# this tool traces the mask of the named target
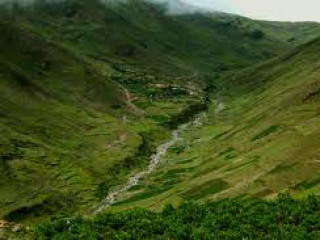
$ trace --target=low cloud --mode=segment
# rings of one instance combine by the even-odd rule
[[[36,2],[39,2],[39,0],[0,0],[0,4],[13,5],[17,4],[26,6],[32,4]],[[41,0],[41,2],[46,3],[54,2],[65,1],[69,1],[67,0]]]
[[[203,11],[212,11],[213,9],[211,5],[209,8],[209,5],[203,4],[198,4],[200,3],[194,0],[140,0],[143,1],[160,4],[164,6],[167,10],[169,14],[176,14],[191,13]],[[0,0],[0,4],[12,5],[19,4],[25,6],[32,4],[40,0]],[[124,3],[127,1],[131,1],[129,0],[99,0],[106,4],[111,4]],[[69,1],[67,0],[41,0],[41,2],[47,3],[63,1]]]
[[[189,2],[180,0],[148,0],[149,2],[162,4],[163,5],[166,7],[169,14],[180,14],[191,13],[207,11],[209,9],[202,8],[202,7],[192,3],[193,2]]]

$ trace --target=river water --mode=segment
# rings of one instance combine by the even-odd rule
[[[156,153],[151,156],[150,161],[147,167],[144,171],[137,173],[130,177],[129,181],[124,185],[116,189],[112,192],[108,194],[99,207],[94,213],[98,213],[106,209],[113,204],[118,200],[119,195],[127,191],[134,186],[138,185],[139,182],[147,175],[155,171],[158,165],[166,154],[169,148],[176,144],[179,141],[183,139],[183,133],[192,126],[198,127],[202,124],[202,120],[206,113],[201,113],[196,116],[192,121],[179,126],[177,129],[172,132],[172,138],[167,142],[157,147]]]

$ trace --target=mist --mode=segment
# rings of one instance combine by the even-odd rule
[[[200,1],[201,5],[200,3],[194,0],[140,0],[152,3],[159,4],[166,8],[168,14],[182,14],[200,12],[204,12],[213,11],[214,9],[213,5],[211,4],[207,4],[210,3],[205,1]],[[10,6],[18,4],[24,6],[28,6],[40,0],[0,0],[0,4]],[[127,1],[131,1],[129,0],[98,0],[108,5],[111,4],[124,3]],[[63,1],[69,1],[67,0],[42,0],[42,2],[47,3]]]
[[[26,5],[34,3],[37,0],[0,0],[0,4],[19,4]],[[56,0],[49,0],[52,1],[58,1]],[[44,2],[46,2],[45,0]]]
[[[197,3],[192,1],[178,0],[147,0],[148,2],[161,4],[165,6],[167,10],[167,13],[172,14],[189,14],[199,12],[204,12],[213,11],[213,9],[211,7],[210,9],[206,8],[204,8],[203,4],[202,6],[194,3]]]
[[[32,4],[40,0],[0,0],[0,4],[5,5],[10,5],[8,6],[12,5],[19,4],[17,5],[27,6]],[[65,1],[69,1],[67,0],[42,0],[42,2],[47,3],[54,2]]]
[[[8,5],[12,4],[16,4],[18,3],[22,5],[25,5],[33,3],[33,0],[0,0],[0,4],[8,4],[6,5],[10,4]]]

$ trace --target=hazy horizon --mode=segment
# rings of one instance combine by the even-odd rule
[[[300,0],[271,0],[267,1],[257,0],[181,0],[181,1],[193,4],[201,7],[208,8],[229,13],[237,14],[256,19],[275,21],[315,21],[320,22],[320,0],[310,0],[306,1]]]

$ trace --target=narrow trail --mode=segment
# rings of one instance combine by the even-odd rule
[[[156,153],[152,155],[147,169],[132,176],[126,184],[120,187],[109,194],[106,197],[94,213],[96,214],[101,212],[109,207],[118,200],[119,195],[127,191],[134,186],[138,185],[139,182],[147,175],[155,171],[158,165],[166,154],[169,148],[173,146],[176,142],[183,139],[183,134],[189,127],[194,126],[200,126],[204,117],[205,117],[205,113],[200,113],[202,114],[198,114],[194,120],[188,123],[181,125],[177,129],[172,132],[172,136],[171,140],[157,147]]]
[[[127,106],[127,110],[130,112],[134,112],[133,113],[139,116],[144,116],[145,114],[145,112],[141,109],[137,107],[137,106],[133,104],[131,95],[129,91],[125,88],[123,86],[124,95],[126,99]]]

